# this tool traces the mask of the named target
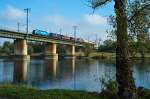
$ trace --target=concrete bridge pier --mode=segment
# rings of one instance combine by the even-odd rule
[[[56,59],[57,60],[58,59],[57,48],[57,44],[55,43],[47,43],[45,46],[45,51],[44,56],[45,54],[45,59]]]
[[[66,49],[66,58],[75,59],[75,45],[69,45]]]
[[[14,54],[15,59],[26,59],[24,60],[28,59],[26,60],[30,59],[30,56],[28,54],[28,49],[27,40],[20,39],[16,39],[15,41],[14,39],[14,52],[15,56]]]

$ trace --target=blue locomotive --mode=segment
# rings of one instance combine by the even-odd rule
[[[80,38],[76,38],[63,35],[62,35],[55,33],[51,33],[44,31],[36,29],[37,30],[33,30],[32,34],[35,35],[47,37],[53,39],[64,40],[68,41],[72,41],[75,42],[73,41],[81,43],[85,41],[84,40]]]
[[[36,35],[45,36],[49,36],[49,33],[48,32],[36,29],[37,30],[33,30],[32,34]]]

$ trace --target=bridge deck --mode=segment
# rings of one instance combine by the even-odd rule
[[[70,45],[83,46],[83,44],[77,42],[75,43],[72,41],[62,40],[54,39],[42,36],[40,36],[29,34],[28,35],[25,33],[18,33],[20,32],[6,30],[0,29],[0,37],[14,39],[26,39],[30,41],[45,42],[49,43],[47,42],[61,44]]]

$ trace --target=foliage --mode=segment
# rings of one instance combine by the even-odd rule
[[[58,45],[57,48],[58,50],[56,51],[60,54],[65,54],[66,52],[66,51],[65,47],[67,46],[62,45]]]
[[[118,83],[115,81],[111,79],[107,80],[103,78],[102,77],[101,82],[103,85],[104,86],[100,95],[102,97],[104,98],[102,99],[119,99],[117,95],[118,89]]]
[[[148,32],[149,27],[150,29],[150,2],[147,2],[150,0],[133,0],[127,7],[128,23],[129,32],[131,36],[137,38],[135,39],[139,39],[139,37],[142,32],[143,35],[143,33],[147,34]]]
[[[105,40],[102,45],[101,44],[98,48],[98,51],[103,52],[115,52],[116,50],[116,42],[110,39],[106,40]]]
[[[144,54],[149,53],[149,50],[150,50],[150,46],[149,46],[150,43],[148,40],[147,42],[143,42],[141,39],[140,41],[136,41],[136,42],[132,40],[129,41],[130,43],[129,43],[129,47],[130,47],[130,53],[132,57],[135,57],[137,53],[140,53],[140,56],[141,58],[145,58],[147,56]],[[144,39],[143,39],[144,40]]]
[[[0,47],[0,51],[1,55],[9,55],[14,54],[14,44],[8,41],[5,41],[3,45]],[[30,42],[28,47],[28,51],[30,54],[33,53],[38,53],[43,52],[44,48],[44,45],[41,43],[39,43],[35,42],[37,43],[31,42]]]
[[[149,38],[149,33],[148,29],[150,28],[150,2],[149,4],[148,0],[133,0],[133,2],[129,5],[127,9],[128,21],[129,35],[130,33],[129,38],[130,42],[132,42],[130,45],[132,49],[136,49],[134,50],[130,50],[131,54],[135,52],[131,52],[131,51],[135,51],[141,53],[141,57],[143,58],[145,57],[145,53],[148,52],[149,48],[150,48],[149,43],[150,43]],[[135,43],[134,45],[133,43],[134,41]]]
[[[101,78],[100,81],[103,87],[102,86],[102,91],[107,90],[107,91],[118,92],[118,85],[116,81],[111,79],[107,80],[105,78]]]
[[[7,41],[6,42],[5,41],[3,45],[0,49],[0,53],[4,55],[5,53],[5,55],[9,55],[13,53],[14,51],[14,49],[13,44]]]
[[[84,46],[84,53],[87,58],[90,54],[91,53],[93,52],[93,48],[90,44],[86,43]]]
[[[142,58],[146,57],[145,56],[145,53],[149,51],[150,47],[149,45],[150,45],[149,37],[149,33],[148,29],[150,28],[150,2],[147,1],[149,0],[131,0],[133,1],[128,1],[127,7],[126,9],[128,25],[128,35],[129,49],[131,56],[133,56],[134,57],[136,53],[140,53]],[[115,15],[111,15],[108,20],[109,23],[112,28],[106,31],[110,34],[110,37],[114,39],[116,38],[117,23],[115,19],[116,19],[116,17]]]
[[[138,89],[139,99],[149,99],[150,97],[150,90],[146,89],[142,88],[144,87],[139,87]]]
[[[33,43],[35,42],[31,42],[27,45],[29,45],[28,49],[29,47],[29,53],[39,53],[44,51],[44,44],[42,43],[37,43],[39,42]]]
[[[98,7],[102,6],[111,1],[113,0],[88,0],[88,1],[91,5],[90,6],[94,9],[98,8]]]

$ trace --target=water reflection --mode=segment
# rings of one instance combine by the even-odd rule
[[[145,61],[144,63],[141,61],[136,61],[136,64],[134,64],[134,75],[137,87],[138,86],[142,86],[148,88],[150,88],[150,62],[149,61]]]
[[[48,59],[50,60],[45,60],[45,78],[46,80],[51,79],[52,80],[56,80],[57,72],[57,59]]]
[[[13,81],[13,69],[14,71],[13,67],[13,63],[9,61],[5,60],[0,60],[0,82],[3,83],[8,83]]]
[[[65,89],[63,88],[67,89],[66,88],[72,89],[76,89],[76,81],[75,83],[76,80],[75,75],[76,77],[76,73],[75,68],[76,70],[75,63],[76,65],[75,59],[71,59],[67,60],[63,60],[59,62],[58,63],[58,71],[57,75],[58,73],[57,80],[59,83],[55,85],[56,87],[54,88],[58,88]]]
[[[28,69],[28,61],[26,60],[21,59],[19,60],[15,60],[14,63],[14,67],[13,78],[13,82],[16,83],[25,83],[27,81]]]
[[[43,60],[42,60],[34,60],[30,62],[30,65],[28,69],[28,83],[33,86],[38,86],[38,83],[42,83],[40,82],[45,81],[45,76],[44,78],[45,74],[44,76],[45,70],[46,65],[45,67],[44,62]]]
[[[81,90],[94,91],[98,91],[102,88],[102,84],[99,80],[99,78],[111,79],[115,80],[115,71],[116,73],[115,66],[115,61],[111,60],[83,60],[67,59],[69,60],[58,60],[60,61],[53,59],[46,60],[32,59],[31,61],[23,60],[17,60],[11,61],[13,60],[8,60],[2,59],[4,60],[0,60],[0,83],[7,83],[24,84],[42,89],[53,89],[57,88],[62,89],[74,89]],[[150,88],[150,62],[144,62],[146,63],[136,61],[133,65],[135,82],[137,86],[143,86],[147,88]]]

